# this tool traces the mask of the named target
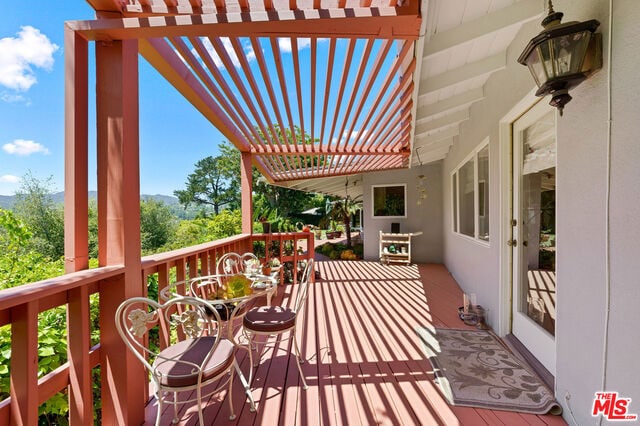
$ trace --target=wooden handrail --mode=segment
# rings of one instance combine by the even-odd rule
[[[37,422],[38,406],[55,394],[69,387],[80,405],[92,404],[89,380],[78,384],[71,378],[80,375],[91,377],[91,370],[99,364],[99,352],[109,349],[101,343],[91,348],[78,343],[90,336],[79,336],[75,333],[68,333],[67,342],[69,348],[83,348],[80,353],[72,352],[67,362],[40,379],[36,375],[37,367],[25,360],[37,360],[37,334],[38,314],[59,306],[75,306],[68,310],[68,327],[73,323],[75,328],[80,323],[88,324],[88,295],[101,292],[124,284],[124,265],[113,265],[70,273],[61,276],[0,291],[0,326],[11,324],[13,330],[21,330],[17,333],[12,333],[11,397],[0,402],[0,425]],[[150,275],[157,274],[159,290],[169,283],[172,268],[178,280],[204,273],[213,272],[217,258],[226,252],[233,251],[241,252],[252,251],[254,241],[279,241],[281,251],[285,241],[291,241],[296,248],[299,241],[307,241],[307,252],[301,255],[295,248],[289,257],[280,251],[280,260],[296,262],[313,256],[313,234],[306,232],[267,234],[243,234],[186,248],[144,257],[141,260],[141,277],[145,282]],[[82,414],[70,417],[71,424],[83,424],[92,423],[93,419],[84,419]],[[70,396],[70,412],[75,412],[71,406],[74,402]],[[111,324],[114,322],[100,320],[101,324]],[[84,312],[81,318],[77,318],[79,312]]]

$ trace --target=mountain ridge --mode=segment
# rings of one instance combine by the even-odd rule
[[[154,194],[155,195],[147,194],[140,194],[140,200],[147,200],[151,199],[171,206],[180,204],[178,198],[170,195]],[[7,196],[5,195],[0,195],[0,208],[9,209],[13,208],[17,198],[16,195]],[[55,204],[64,204],[64,191],[61,191],[50,195]],[[97,195],[97,191],[89,191],[89,199],[96,199]]]

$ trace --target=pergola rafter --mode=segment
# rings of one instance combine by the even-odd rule
[[[89,40],[139,40],[140,53],[241,151],[252,155],[254,163],[271,183],[347,174],[409,166],[413,118],[412,114],[416,77],[415,42],[418,38],[421,20],[417,2],[400,6],[384,1],[360,2],[344,1],[328,3],[323,0],[279,2],[255,0],[89,0],[101,19],[67,23],[77,34]]]

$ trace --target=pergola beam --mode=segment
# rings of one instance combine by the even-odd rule
[[[216,37],[286,37],[355,38],[403,39],[414,40],[418,38],[421,19],[417,14],[399,15],[397,8],[387,7],[374,8],[287,10],[233,13],[220,13],[201,15],[157,16],[142,18],[135,17],[78,21],[70,21],[65,24],[89,40],[118,40],[169,37],[197,37],[201,36]]]
[[[257,166],[270,183],[288,179],[351,174],[363,171],[400,167],[407,163],[414,120],[415,71],[417,63],[413,46],[420,35],[421,18],[417,1],[397,8],[395,3],[375,3],[375,7],[346,7],[346,1],[333,4],[317,1],[312,5],[291,0],[288,5],[260,0],[133,0],[124,5],[88,0],[105,8],[99,12],[100,20],[68,22],[67,27],[83,39],[97,41],[138,40],[141,55],[231,142]],[[306,99],[301,73],[309,72],[312,76],[310,99]],[[304,134],[306,116],[310,118],[311,144],[299,139]],[[336,51],[346,42],[345,55],[338,57]],[[143,10],[162,13],[143,17]],[[326,78],[321,76],[315,88],[317,77],[326,68]],[[359,87],[349,84],[357,76]],[[310,46],[310,56],[300,53]],[[208,8],[216,13],[197,13]]]

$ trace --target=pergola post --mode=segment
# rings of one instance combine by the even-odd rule
[[[242,233],[251,234],[253,225],[252,192],[252,154],[247,152],[241,152],[241,202],[242,224]]]
[[[65,223],[65,272],[70,273],[88,268],[88,42],[77,33],[65,26],[65,185],[65,207],[64,211]]]
[[[102,424],[140,424],[144,422],[144,409],[148,386],[148,381],[141,364],[127,349],[115,329],[114,313],[124,299],[147,294],[141,275],[140,208],[138,82],[138,40],[133,40],[96,42],[96,89],[98,196],[98,224],[99,262],[101,266],[114,265],[124,265],[124,273],[114,281],[100,284],[100,305],[102,401]]]
[[[65,224],[65,269],[67,273],[88,269],[88,42],[69,27],[65,27],[65,206],[64,210]],[[69,420],[71,424],[87,424],[93,422],[93,404],[90,350],[90,318],[89,295],[86,286],[70,291],[67,312],[69,375]]]

